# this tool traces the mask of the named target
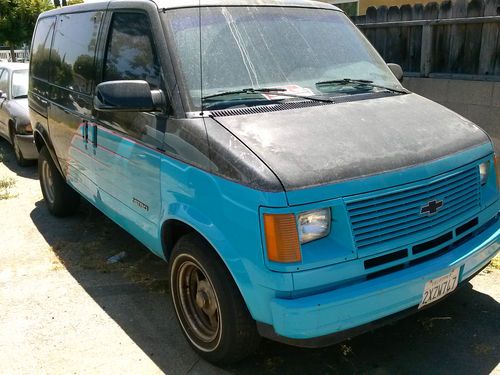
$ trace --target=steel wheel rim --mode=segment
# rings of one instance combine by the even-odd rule
[[[42,168],[42,179],[47,200],[51,203],[53,203],[55,195],[54,190],[53,178],[52,171],[48,162],[47,161],[43,161]]]
[[[194,334],[199,341],[206,343],[212,343],[217,337],[220,330],[220,310],[217,298],[212,284],[210,280],[203,270],[196,264],[190,261],[186,261],[179,267],[177,281],[177,290],[183,314],[190,331]]]

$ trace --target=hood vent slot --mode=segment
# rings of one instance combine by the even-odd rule
[[[337,96],[330,98],[335,101],[331,103],[309,100],[303,100],[291,101],[274,104],[247,107],[233,108],[211,111],[210,112],[213,117],[217,117],[234,116],[274,112],[302,108],[322,106],[370,99],[375,99],[390,96],[401,95],[390,92],[383,91],[381,92],[375,92]]]
[[[316,101],[295,101],[291,102],[288,102],[276,104],[256,106],[240,108],[228,109],[221,110],[211,111],[211,115],[215,117],[235,116],[252,114],[273,112],[280,111],[302,108],[320,106],[328,105],[333,103],[322,102]]]

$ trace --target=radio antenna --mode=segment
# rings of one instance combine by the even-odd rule
[[[202,32],[201,28],[202,28],[201,7],[201,0],[199,0],[199,6],[198,10],[199,16],[199,43],[200,65],[200,93],[201,111],[200,115],[203,116],[204,114],[203,90],[203,68],[202,47]]]

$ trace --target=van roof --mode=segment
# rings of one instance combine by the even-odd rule
[[[24,70],[25,70],[29,68],[29,64],[28,63],[14,62],[0,62],[0,68],[5,68],[11,71]]]
[[[188,7],[205,6],[246,6],[244,5],[253,6],[290,6],[297,7],[320,8],[334,9],[335,7],[327,3],[317,1],[305,0],[153,0],[157,5],[161,9]]]
[[[123,3],[125,8],[129,8],[138,3],[155,3],[159,9],[166,9],[183,8],[203,6],[282,6],[293,7],[316,8],[340,10],[339,8],[327,3],[309,0],[126,0],[105,0],[101,1],[89,2],[55,9],[44,13],[42,17],[52,15],[76,12],[90,10],[105,10],[110,4]]]

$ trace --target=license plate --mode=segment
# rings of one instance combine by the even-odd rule
[[[428,281],[425,285],[421,301],[419,305],[419,308],[423,307],[436,301],[455,290],[458,284],[459,274],[459,268],[451,270],[451,272],[445,275],[435,279]]]

